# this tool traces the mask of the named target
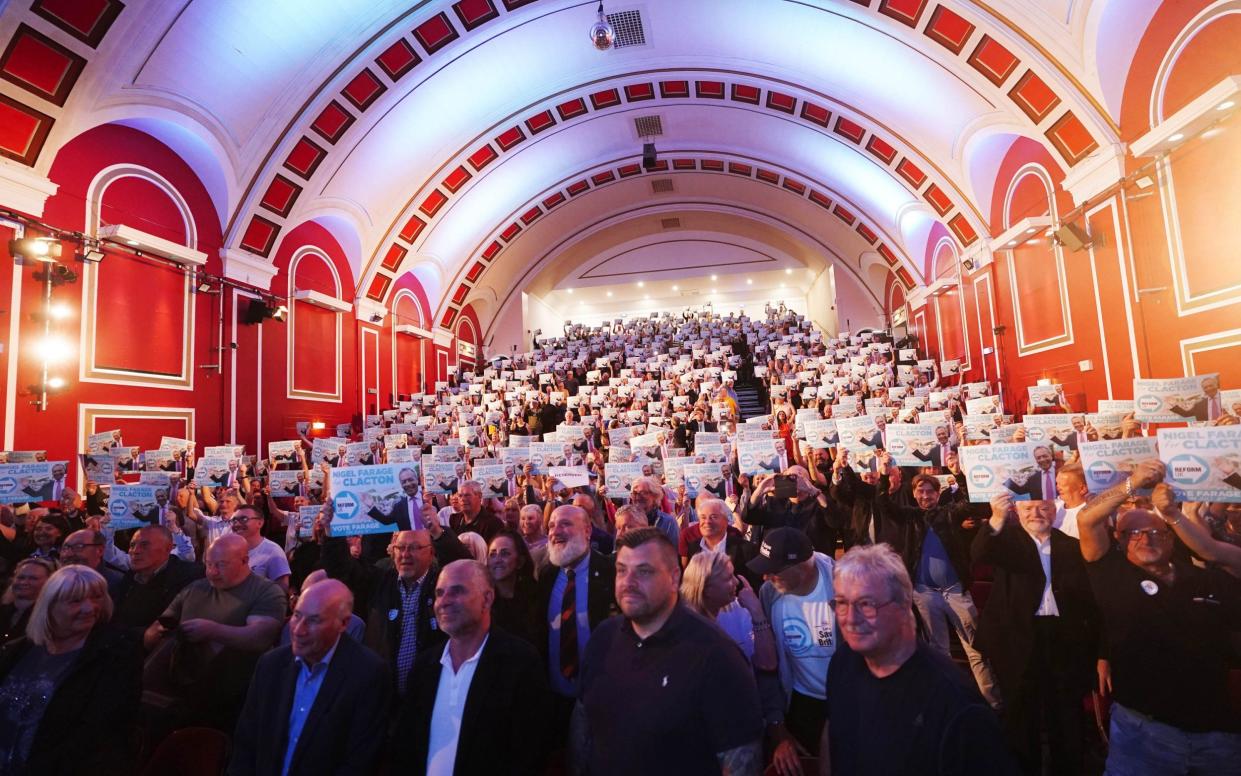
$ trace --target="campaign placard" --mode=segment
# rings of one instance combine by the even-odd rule
[[[590,483],[590,475],[587,466],[555,466],[549,468],[548,476],[566,488],[575,488],[588,487]]]
[[[116,472],[133,472],[139,470],[139,448],[135,446],[117,446],[112,448],[107,452],[113,460],[113,465]]]
[[[509,474],[513,473],[513,469],[501,463],[474,463],[470,477],[481,484],[483,498],[490,498],[503,500],[508,497],[508,488]]]
[[[997,414],[990,414],[986,415],[965,415],[962,422],[965,429],[965,437],[967,441],[989,441],[991,431],[1001,425],[1002,416]]]
[[[1237,418],[1241,418],[1241,389],[1233,389],[1231,390],[1220,390],[1219,395],[1221,402],[1221,408],[1223,412]]]
[[[227,487],[231,484],[235,485],[238,478],[234,476],[238,469],[238,459],[218,456],[200,458],[195,469],[195,478],[198,483],[210,487]]]
[[[381,464],[344,467],[332,472],[329,496],[334,507],[330,535],[334,537],[386,533],[394,531],[396,519],[392,516],[398,505],[405,503],[405,493],[400,483],[399,472],[409,467],[399,464]],[[381,522],[377,517],[388,518],[390,522]]]
[[[424,456],[424,462],[422,466],[426,492],[436,494],[451,494],[458,491],[460,483],[465,479],[465,463],[460,461],[450,462],[437,461],[433,459],[428,461]]]
[[[665,484],[674,490],[685,484],[685,476],[684,471],[687,466],[696,465],[698,459],[687,457],[670,457],[663,460],[664,478]]]
[[[107,506],[110,527],[115,530],[126,530],[159,523],[160,508],[156,498],[157,485],[128,485],[116,484],[111,487]]]
[[[882,437],[873,416],[864,416],[851,417],[836,419],[836,426],[839,437],[839,444],[851,452],[875,451],[883,446]]]
[[[276,498],[290,498],[299,495],[299,487],[305,476],[303,472],[298,470],[274,470],[269,473],[268,481],[271,495]]]
[[[18,503],[51,501],[55,498],[56,484],[58,480],[61,484],[61,490],[66,484],[67,461],[35,461],[27,462],[0,464],[0,503]]]
[[[535,442],[530,444],[530,463],[533,468],[533,473],[543,475],[548,474],[548,468],[555,466],[567,466],[571,445],[567,443],[557,441],[555,442]]]
[[[1043,445],[1050,445],[1054,449],[1068,452],[1075,448],[1078,442],[1076,435],[1078,431],[1085,431],[1085,414],[1044,414],[1042,415],[1028,415],[1023,418],[1022,424],[1026,430],[1026,441]]]
[[[778,474],[782,469],[782,453],[783,446],[780,440],[774,439],[762,439],[750,441],[737,441],[738,472],[752,477],[763,474]]]
[[[819,419],[805,422],[805,436],[807,444],[813,449],[834,449],[839,443],[839,436],[837,430],[837,421],[833,419]]]
[[[726,464],[692,464],[685,467],[685,483],[688,495],[692,498],[703,492],[709,493],[720,499],[725,499],[727,492],[726,482],[731,472],[731,467]]]
[[[313,539],[315,522],[322,510],[322,505],[309,505],[300,507],[296,516],[297,524],[297,534],[299,539],[304,540]]]
[[[963,446],[959,450],[962,470],[966,478],[970,502],[985,503],[997,495],[1008,494],[1015,500],[1029,500],[1031,496],[1027,489],[1027,482],[1037,474],[1038,466],[1034,457],[1033,446],[1027,443],[996,443],[998,444]]]
[[[934,424],[918,424],[888,424],[885,429],[885,450],[890,454],[896,466],[906,466],[917,467],[933,465],[931,452],[937,444]]]
[[[122,444],[122,437],[120,429],[108,431],[90,434],[87,439],[86,452],[96,454],[105,453],[112,448]]]
[[[1037,385],[1028,387],[1029,404],[1033,410],[1059,407],[1063,402],[1063,390],[1061,385],[1048,385],[1044,386]]]
[[[1134,393],[1135,419],[1147,423],[1172,423],[1193,420],[1204,421],[1208,419],[1208,400],[1203,383],[1218,385],[1218,374],[1212,374],[1170,379],[1134,379]]]
[[[1226,502],[1241,503],[1241,425],[1159,429],[1157,433],[1160,458],[1166,465],[1165,481],[1173,487],[1177,500],[1200,502]]]
[[[605,464],[605,481],[608,498],[629,498],[634,480],[642,476],[642,463],[627,462],[623,463],[609,463]]]
[[[82,453],[78,456],[86,479],[106,487],[115,482],[115,470],[112,457],[107,454],[101,454]]]
[[[385,450],[385,463],[408,463],[416,461],[414,448],[406,446],[405,447],[389,449]]]
[[[365,466],[374,464],[374,455],[371,447],[371,443],[363,441],[364,442],[352,442],[345,445],[345,459],[337,465],[343,467]]]
[[[1117,440],[1122,438],[1123,430],[1123,415],[1119,413],[1100,413],[1088,413],[1085,418],[1088,425],[1094,428],[1100,441],[1107,440]]]
[[[301,443],[297,440],[286,440],[284,441],[269,441],[268,446],[268,457],[273,466],[296,464],[301,463]]]
[[[991,414],[1000,413],[1001,409],[1000,397],[997,395],[992,395],[966,399],[966,414]]]
[[[1080,443],[1079,448],[1081,462],[1084,470],[1087,488],[1092,493],[1097,494],[1114,486],[1125,480],[1132,472],[1135,465],[1140,461],[1158,458],[1158,450],[1155,437],[1136,437],[1128,439],[1105,440]]]

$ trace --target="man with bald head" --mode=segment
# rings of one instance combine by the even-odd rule
[[[431,503],[423,505],[423,530],[399,531],[393,534],[387,550],[392,565],[382,568],[351,556],[344,537],[331,537],[331,501],[324,506],[318,529],[326,538],[323,545],[322,564],[329,576],[345,583],[362,604],[354,609],[367,621],[364,642],[388,664],[398,694],[404,696],[416,656],[421,649],[440,646],[445,638],[433,617],[434,589],[440,566],[470,556],[451,530],[440,525]]]
[[[1113,699],[1106,770],[1110,773],[1235,773],[1241,758],[1241,719],[1230,704],[1228,694],[1230,634],[1241,620],[1241,590],[1236,579],[1217,567],[1201,569],[1173,554],[1177,538],[1209,559],[1209,549],[1195,542],[1196,525],[1181,513],[1170,488],[1163,483],[1164,465],[1156,460],[1141,461],[1125,481],[1102,494],[1079,513],[1080,546],[1105,628],[1109,673],[1100,675],[1101,684],[1110,685]],[[1153,487],[1154,510],[1135,500],[1135,491]],[[1109,531],[1108,522],[1115,515],[1115,531]]]
[[[142,631],[151,626],[181,590],[193,581],[204,578],[204,569],[201,564],[185,560],[173,554],[174,537],[167,526],[141,526],[131,537],[127,556],[128,570],[123,576],[115,597],[114,623]]]
[[[546,650],[548,676],[554,696],[553,735],[566,733],[576,696],[580,661],[591,634],[600,623],[614,613],[614,592],[615,566],[611,558],[590,550],[591,521],[585,510],[573,505],[561,505],[553,511],[549,522],[548,559],[550,566],[538,577],[539,611],[546,615],[541,621],[547,624],[547,638],[539,641]]]
[[[494,584],[487,567],[474,560],[460,560],[447,565],[440,573],[435,590],[434,612],[449,640],[441,650],[424,650],[418,657],[398,724],[399,746],[410,755],[406,767],[429,774],[478,773],[541,774],[546,752],[546,717],[551,703],[541,659],[535,649],[523,640],[491,626],[491,608],[495,598]]]
[[[291,643],[271,650],[259,660],[233,740],[233,752],[228,771],[229,776],[256,774],[366,774],[375,772],[382,745],[390,683],[384,661],[346,633],[352,614],[353,596],[342,582],[328,579],[304,588],[290,621]]]

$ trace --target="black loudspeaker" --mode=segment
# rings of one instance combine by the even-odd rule
[[[1072,251],[1078,251],[1089,246],[1091,243],[1090,237],[1083,230],[1071,223],[1066,223],[1054,232],[1054,237],[1060,245]]]
[[[644,143],[642,162],[643,169],[649,171],[654,169],[657,161],[657,154],[654,142]]]
[[[246,307],[241,311],[240,322],[247,325],[252,325],[261,323],[265,318],[269,317],[270,309],[262,300],[256,299],[249,299]]]

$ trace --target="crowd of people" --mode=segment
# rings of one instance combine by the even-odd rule
[[[702,313],[572,326],[528,353],[495,360],[324,437],[300,427],[298,444],[248,456],[238,447],[210,478],[189,445],[147,461],[172,475],[145,523],[133,530],[112,526],[109,490],[136,475],[52,490],[55,500],[0,506],[0,774],[133,774],[179,729],[211,727],[232,737],[227,773],[632,774],[924,774],[1089,773],[1105,744],[1107,774],[1241,774],[1241,717],[1228,692],[1241,616],[1241,504],[1178,502],[1159,459],[1137,460],[1118,484],[1092,493],[1076,444],[1036,446],[1037,468],[988,501],[970,496],[980,485],[962,469],[963,448],[1027,438],[1020,418],[1004,417],[989,384],[967,383],[879,332],[826,336],[802,316],[770,307],[763,318]],[[344,535],[331,483],[342,467],[401,463],[400,492],[390,503],[362,505],[375,525],[366,535]],[[935,425],[914,467],[894,459],[898,426],[915,422]],[[738,390],[754,393],[767,412],[743,418]],[[1151,433],[1130,414],[1117,427],[1123,440]],[[1098,736],[1088,708],[1111,711],[1106,735]],[[427,468],[454,466],[452,482],[429,483]],[[1102,434],[1089,423],[1073,427],[1084,442]],[[1223,412],[1207,424],[1236,424]]]

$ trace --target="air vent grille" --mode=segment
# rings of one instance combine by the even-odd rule
[[[643,22],[640,12],[636,10],[629,10],[605,15],[615,34],[614,47],[618,49],[633,46],[641,46],[646,44]]]
[[[657,194],[670,193],[674,191],[673,181],[667,178],[653,179],[651,182],[652,193]]]
[[[658,115],[650,115],[648,116],[641,116],[634,119],[635,130],[639,138],[649,138],[663,135],[662,118]]]
[[[681,228],[681,219],[673,217],[671,218],[664,218],[660,220],[661,226],[664,230],[677,229]]]

